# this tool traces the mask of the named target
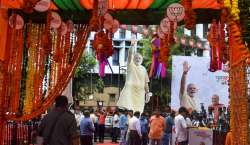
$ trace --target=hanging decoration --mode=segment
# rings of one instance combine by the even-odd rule
[[[39,0],[23,0],[22,7],[23,11],[27,13],[32,13],[34,10],[35,5],[36,7],[37,2],[39,2]]]
[[[231,17],[232,15],[232,20],[236,21],[240,19],[239,15],[240,11],[238,7],[238,0],[231,0],[233,1],[228,0],[224,0],[224,7],[228,9],[230,13]]]
[[[47,11],[47,21],[45,25],[34,23],[30,20],[28,24],[25,24],[21,16],[14,13],[13,12],[9,18],[9,25],[7,41],[8,45],[8,51],[5,52],[6,60],[3,62],[4,68],[1,72],[5,76],[1,84],[1,90],[4,100],[3,110],[5,116],[0,118],[2,123],[6,119],[25,121],[23,120],[29,120],[43,113],[55,100],[56,96],[60,95],[70,80],[83,52],[82,46],[86,44],[90,31],[89,27],[85,25],[74,25],[71,21],[67,21],[66,24],[62,21],[59,15],[55,12]],[[23,37],[25,33],[27,37]],[[23,62],[27,62],[24,65]]]
[[[196,23],[196,15],[193,9],[192,8],[192,1],[190,0],[182,0],[181,3],[185,9],[185,15],[184,19],[185,27],[190,30],[194,28]]]
[[[169,5],[166,10],[167,18],[168,16],[169,20],[176,22],[178,22],[182,21],[185,16],[185,9],[181,4],[177,3],[172,3],[174,4]]]
[[[93,49],[94,47],[96,53],[96,57],[99,62],[99,74],[102,79],[105,75],[105,65],[109,63],[107,59],[108,59],[108,57],[112,56],[113,52],[112,41],[112,35],[119,29],[120,25],[118,20],[114,19],[113,18],[109,13],[107,13],[108,7],[107,9],[107,4],[105,1],[101,2],[97,0],[95,0],[94,3],[94,8],[92,17],[90,22],[92,30],[96,31],[96,32],[93,43]],[[104,7],[105,9],[102,8]],[[105,32],[104,30],[105,28]]]
[[[219,46],[221,50],[220,55],[221,60],[223,64],[224,64],[228,63],[229,59],[229,56],[228,47],[227,47],[225,39],[226,39],[225,29],[226,17],[227,14],[226,9],[223,8],[221,12],[221,16],[219,24],[220,35]]]
[[[213,72],[218,71],[216,70],[221,70],[221,57],[220,53],[221,51],[219,45],[220,47],[219,37],[220,31],[218,30],[220,30],[218,25],[216,21],[217,20],[213,20],[212,22],[208,36],[208,40],[210,44],[211,49],[210,54],[211,59],[210,64],[210,68],[209,70]]]
[[[8,111],[14,113],[18,112],[19,107],[20,93],[20,85],[19,87],[21,80],[21,71],[22,69],[20,64],[18,63],[22,62],[23,52],[22,54],[23,49],[23,45],[19,45],[24,43],[23,34],[23,30],[24,22],[21,16],[14,13],[10,16],[9,21],[9,30],[8,34],[10,34],[10,38],[7,40],[10,42],[14,42],[12,43],[8,43],[9,58],[8,63],[8,76],[6,76],[7,81],[9,88],[13,90],[9,92],[9,102],[5,102],[10,105],[9,106]]]
[[[157,77],[157,78],[161,76],[162,78],[166,77],[166,71],[168,59],[170,55],[170,51],[169,48],[171,44],[175,42],[174,35],[175,31],[177,27],[177,22],[179,22],[183,19],[185,14],[184,12],[185,10],[183,6],[177,3],[174,3],[169,6],[166,11],[166,17],[160,22],[160,26],[157,28],[157,32],[154,34],[151,42],[152,52],[152,61],[150,70],[149,75],[149,77]]]
[[[49,0],[42,0],[38,1],[34,7],[35,10],[39,12],[43,12],[47,11],[50,7],[51,1]]]
[[[159,60],[160,50],[160,44],[161,42],[159,37],[156,32],[153,36],[152,41],[151,39],[152,55],[152,61],[150,70],[149,75],[150,78],[156,76],[159,65],[159,61],[158,58]]]

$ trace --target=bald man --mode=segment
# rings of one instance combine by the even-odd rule
[[[208,108],[212,108],[214,113],[214,123],[217,124],[219,117],[219,110],[223,108],[224,106],[224,105],[219,103],[219,96],[216,94],[215,93],[212,97],[212,104],[208,106],[210,107]]]
[[[180,101],[180,106],[184,107],[190,112],[191,112],[195,110],[198,111],[196,112],[200,111],[200,105],[197,101],[197,95],[196,97],[197,92],[197,88],[195,84],[191,83],[190,82],[187,86],[187,89],[185,89],[186,85],[186,80],[188,72],[189,71],[191,67],[186,60],[183,64],[183,72],[181,80],[180,89],[179,97]]]

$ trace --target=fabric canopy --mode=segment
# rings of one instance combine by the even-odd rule
[[[220,9],[220,4],[216,1],[218,0],[192,0],[192,8],[195,9]]]

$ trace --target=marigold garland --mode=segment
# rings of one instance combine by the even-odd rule
[[[211,52],[210,55],[211,59],[210,64],[210,68],[209,70],[213,72],[221,69],[221,65],[220,50],[219,33],[220,35],[219,27],[216,21],[217,20],[213,20],[213,22],[212,22],[208,36],[208,40],[210,44],[211,48]]]
[[[192,8],[192,1],[190,0],[182,0],[181,3],[185,9],[185,15],[184,19],[185,27],[190,30],[194,28],[196,24],[196,14]]]
[[[11,103],[16,101],[15,97],[13,97],[16,91],[14,90],[15,88],[15,76],[12,74],[16,73],[14,72],[15,68],[17,61],[16,63],[17,55],[17,48],[16,50],[17,44],[17,30],[14,28],[10,28],[9,26],[9,29],[11,29],[11,41],[14,43],[10,43],[9,49],[10,51],[10,53],[8,65],[9,79],[8,84],[9,82],[8,86],[9,84],[8,96],[6,97],[10,97],[8,99],[9,102],[8,103],[10,107],[8,108],[9,112],[13,113],[16,110],[14,110],[16,107],[16,103]],[[17,25],[16,24],[16,14],[13,14],[13,20],[14,18],[13,26]],[[11,91],[12,90],[14,91]]]
[[[11,101],[12,105],[12,112],[18,112],[19,107],[20,93],[20,88],[22,72],[21,73],[22,67],[21,63],[22,65],[23,49],[23,45],[22,45],[24,40],[23,37],[23,30],[21,29],[22,30],[18,30],[17,37],[16,45],[15,46],[17,47],[15,64],[14,79],[14,85],[13,89],[14,93],[12,97],[13,99],[13,101]]]
[[[238,0],[232,0],[232,4],[230,0],[224,0],[224,7],[227,8],[232,16],[232,20],[236,21],[240,19],[239,15],[240,11],[238,7]]]
[[[228,13],[227,18],[227,22],[229,35],[229,39],[230,69],[230,109],[231,113],[230,118],[230,126],[232,131],[232,135],[234,136],[233,140],[233,144],[238,145],[247,145],[249,144],[248,133],[248,124],[249,126],[248,119],[248,99],[247,90],[246,63],[248,55],[248,52],[246,47],[243,42],[241,35],[241,30],[239,24],[238,24],[236,16]],[[230,3],[228,1],[224,1],[225,6],[230,13],[230,6],[229,8]]]
[[[30,35],[31,39],[31,42],[29,50],[28,68],[26,84],[26,96],[24,100],[24,104],[23,113],[26,114],[30,114],[32,112],[32,108],[34,95],[34,78],[36,69],[35,65],[36,51],[36,43],[38,39],[37,40],[38,34],[38,29],[36,25],[33,25],[32,27],[32,31]]]
[[[221,13],[220,26],[220,46],[219,46],[221,50],[220,55],[220,57],[222,61],[224,64],[228,62],[229,60],[229,56],[228,56],[229,54],[227,45],[226,47],[225,36],[226,38],[225,33],[225,29],[226,17],[227,13],[225,9],[223,8]]]
[[[41,104],[42,92],[42,86],[44,75],[44,64],[45,58],[44,53],[44,49],[41,48],[41,39],[43,31],[43,26],[41,25],[39,25],[38,32],[38,37],[36,50],[37,50],[36,61],[36,67],[34,85],[34,93],[33,106],[33,110],[38,108]]]
[[[57,96],[62,93],[62,92],[67,85],[70,80],[70,79],[74,73],[75,70],[79,62],[83,52],[82,46],[85,46],[87,42],[90,32],[90,30],[88,26],[81,26],[83,27],[79,27],[79,30],[76,36],[78,38],[76,42],[76,45],[74,46],[73,57],[72,63],[67,65],[67,66],[63,71],[63,73],[60,77],[59,75],[57,80],[58,80],[54,87],[49,89],[48,92],[48,94],[46,98],[39,108],[36,109],[31,112],[33,113],[25,114],[18,116],[11,114],[6,115],[7,120],[8,119],[15,120],[20,120],[24,121],[25,120],[29,120],[41,114],[46,110],[48,109],[48,108],[54,101]],[[26,101],[28,99],[27,97]],[[27,102],[28,101],[24,102],[27,103]]]

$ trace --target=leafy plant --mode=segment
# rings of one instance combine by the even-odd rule
[[[73,84],[73,92],[76,100],[87,100],[89,95],[94,94],[92,93],[96,91],[100,92],[103,89],[104,85],[103,81],[102,81],[98,75],[98,74],[93,73],[94,67],[95,67],[97,63],[95,57],[91,56],[93,55],[84,54],[82,57],[74,75]]]

